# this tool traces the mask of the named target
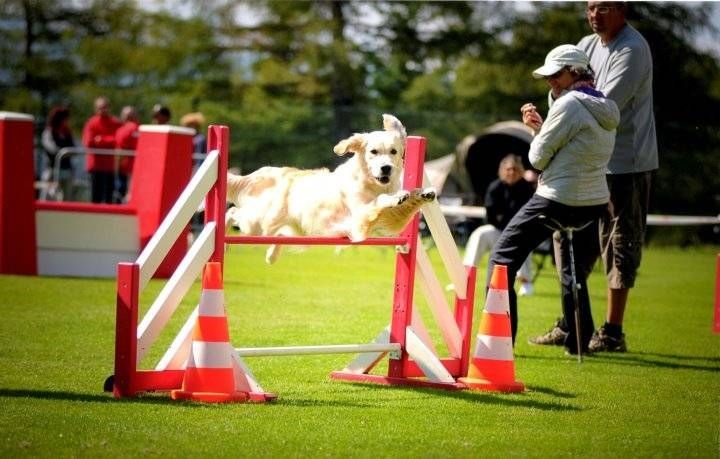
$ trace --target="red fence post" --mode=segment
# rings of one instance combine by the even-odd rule
[[[470,359],[470,349],[472,338],[472,332],[474,308],[475,288],[477,271],[475,266],[466,267],[468,281],[465,299],[460,299],[456,297],[455,304],[455,319],[460,331],[462,338],[462,353],[460,357],[460,376],[466,375],[469,367]]]
[[[194,133],[192,129],[166,125],[142,125],[139,129],[139,135],[131,185],[130,205],[137,210],[141,247],[145,246],[153,235],[188,183],[192,172],[192,138]],[[187,251],[189,226],[183,231],[156,272],[156,276],[167,278],[173,273]]]
[[[419,223],[419,215],[415,215],[401,234],[402,238],[407,238],[407,250],[402,253],[398,253],[396,257],[395,284],[391,327],[390,332],[390,342],[399,343],[402,350],[401,359],[389,359],[388,377],[405,377],[405,370],[409,357],[406,351],[406,328],[411,324],[416,263],[417,239]],[[424,170],[423,166],[425,153],[426,139],[422,137],[408,136],[406,144],[403,185],[406,190],[412,190],[422,186]]]
[[[137,336],[139,289],[139,266],[135,263],[119,263],[117,277],[115,361],[113,393],[116,398],[134,396],[137,390],[135,382],[137,370]]]
[[[717,256],[716,269],[715,297],[714,320],[714,333],[720,333],[720,252]]]
[[[6,274],[37,275],[37,255],[35,211],[33,129],[34,118],[30,115],[8,112],[0,112],[0,273]]]
[[[216,182],[210,190],[206,198],[205,219],[206,224],[212,221],[216,222],[217,227],[215,237],[215,249],[209,261],[219,262],[224,268],[225,224],[225,220],[227,176],[227,171],[229,156],[229,128],[226,126],[210,125],[208,129],[208,152],[214,150],[218,150],[218,178]]]

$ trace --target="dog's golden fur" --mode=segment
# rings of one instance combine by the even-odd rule
[[[264,167],[246,176],[228,174],[227,197],[235,206],[229,209],[226,218],[227,226],[236,225],[244,235],[262,235],[345,236],[356,242],[364,240],[370,236],[394,235],[399,233],[423,204],[436,198],[432,189],[407,191],[401,189],[402,171],[405,148],[406,132],[401,122],[393,116],[385,114],[383,118],[383,131],[356,134],[338,143],[333,150],[339,157],[351,153],[355,154],[331,172],[327,169],[305,170],[288,167]],[[280,246],[274,245],[268,249],[266,260],[270,263],[276,261]]]

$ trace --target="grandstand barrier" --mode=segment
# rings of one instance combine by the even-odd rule
[[[0,111],[0,236],[0,273],[10,274],[94,277],[115,277],[118,262],[134,260],[150,239],[190,178],[192,166],[192,129],[173,126],[140,125],[136,157],[128,204],[98,204],[36,200],[34,188],[33,116]],[[163,265],[155,274],[159,277],[168,277],[174,270],[187,249],[188,229],[180,233]]]
[[[193,311],[153,369],[141,369],[140,365],[208,261],[223,262],[225,244],[366,245],[397,245],[394,293],[390,324],[370,342],[358,344],[338,344],[260,348],[254,347],[233,348],[233,363],[247,379],[253,401],[271,401],[275,396],[264,391],[241,357],[351,353],[360,354],[343,369],[330,374],[334,379],[396,385],[422,386],[456,390],[466,388],[455,379],[466,375],[468,371],[476,270],[463,265],[437,201],[425,205],[422,210],[455,291],[455,308],[451,310],[418,234],[419,215],[415,216],[398,237],[374,238],[355,243],[345,238],[226,236],[224,216],[229,130],[223,126],[209,126],[208,155],[135,263],[121,263],[118,267],[115,371],[104,386],[118,398],[135,396],[143,392],[178,389],[182,383],[189,354],[198,308]],[[150,277],[164,258],[170,244],[204,198],[206,207],[205,226],[162,290],[149,306],[143,318],[139,318],[139,298]],[[423,183],[424,138],[411,136],[407,140],[403,183],[406,189],[415,189]],[[414,301],[414,286],[421,286],[450,355],[447,359],[439,357]],[[387,375],[370,374],[371,370],[387,355],[389,359]]]

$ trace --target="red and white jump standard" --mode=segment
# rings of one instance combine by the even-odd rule
[[[361,354],[343,369],[332,373],[331,378],[352,381],[458,389],[466,388],[455,380],[468,373],[476,268],[463,265],[437,201],[425,204],[423,212],[455,291],[455,308],[451,311],[442,288],[418,235],[419,215],[415,216],[398,237],[373,238],[355,244],[346,238],[228,236],[224,234],[225,195],[229,132],[226,126],[209,126],[209,154],[135,263],[121,263],[118,268],[118,290],[115,373],[105,386],[117,397],[130,397],[145,391],[178,389],[182,382],[191,343],[191,331],[197,316],[197,309],[188,319],[154,370],[138,370],[138,365],[173,313],[207,261],[223,262],[224,244],[373,245],[397,245],[394,295],[390,325],[370,343],[263,348],[233,348],[233,360],[252,401],[272,400],[275,396],[262,389],[243,360],[243,356],[354,353]],[[161,262],[175,239],[204,198],[206,207],[205,226],[142,320],[138,321],[139,295]],[[423,169],[426,142],[425,138],[412,136],[407,139],[403,184],[407,190],[421,187],[427,181]],[[414,285],[419,286],[427,301],[449,353],[449,358],[439,358],[413,300]],[[369,373],[385,356],[389,357],[387,375],[376,375]]]

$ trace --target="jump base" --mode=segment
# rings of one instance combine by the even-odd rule
[[[333,371],[330,376],[333,379],[359,383],[368,383],[384,385],[395,385],[430,388],[448,390],[465,390],[467,386],[460,383],[447,383],[428,381],[430,380],[383,376],[385,375],[361,374],[350,373],[339,371]]]
[[[501,382],[494,382],[481,379],[469,378],[459,378],[458,381],[464,387],[472,390],[476,390],[500,392],[523,392],[525,388],[524,384],[520,382],[509,382],[505,383]]]

